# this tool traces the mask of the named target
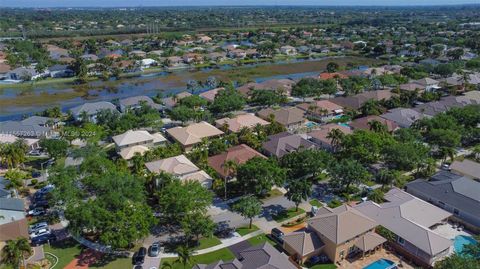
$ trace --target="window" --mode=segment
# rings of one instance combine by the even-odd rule
[[[459,215],[459,210],[458,209],[454,209],[453,211],[454,215],[458,215],[457,216]]]
[[[402,237],[398,236],[397,241],[399,244],[404,245],[405,243],[405,241]]]

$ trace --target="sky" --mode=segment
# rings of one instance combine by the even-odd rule
[[[256,0],[176,0],[172,1],[166,0],[0,0],[0,7],[114,7],[147,6],[203,6],[222,5],[224,6],[241,5],[325,5],[330,6],[334,5],[349,6],[367,6],[371,5],[390,6],[436,5],[467,4],[480,4],[480,0],[264,0],[260,1]]]

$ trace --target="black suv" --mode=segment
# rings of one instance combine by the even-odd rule
[[[132,259],[133,264],[138,265],[140,265],[144,263],[145,257],[147,253],[147,249],[145,247],[141,247],[138,251],[139,252],[135,252]]]

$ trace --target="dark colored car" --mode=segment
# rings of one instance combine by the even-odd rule
[[[31,240],[31,244],[34,246],[37,246],[42,245],[50,241],[51,242],[55,241],[56,240],[56,236],[53,234],[46,234],[41,236],[35,237]]]
[[[277,228],[273,228],[271,231],[271,236],[272,238],[280,243],[284,243],[283,242],[284,233],[281,230]]]
[[[140,265],[144,263],[145,257],[147,253],[147,249],[145,247],[141,247],[138,251],[134,253],[132,260],[133,264],[138,265]]]

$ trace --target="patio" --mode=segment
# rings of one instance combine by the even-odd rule
[[[390,260],[394,262],[398,265],[400,264],[402,265],[397,267],[402,268],[411,269],[415,268],[404,261],[401,262],[400,257],[389,251],[383,248],[382,248],[363,258],[360,257],[352,260],[347,259],[343,260],[340,264],[337,264],[337,268],[352,269],[362,269],[372,263],[380,259],[386,259]]]
[[[459,229],[458,224],[450,223],[452,222],[448,222],[437,226],[432,229],[434,231],[440,235],[445,237],[451,240],[454,240],[456,236],[462,235],[465,236],[472,236],[471,234],[467,232],[462,228],[461,224]]]

